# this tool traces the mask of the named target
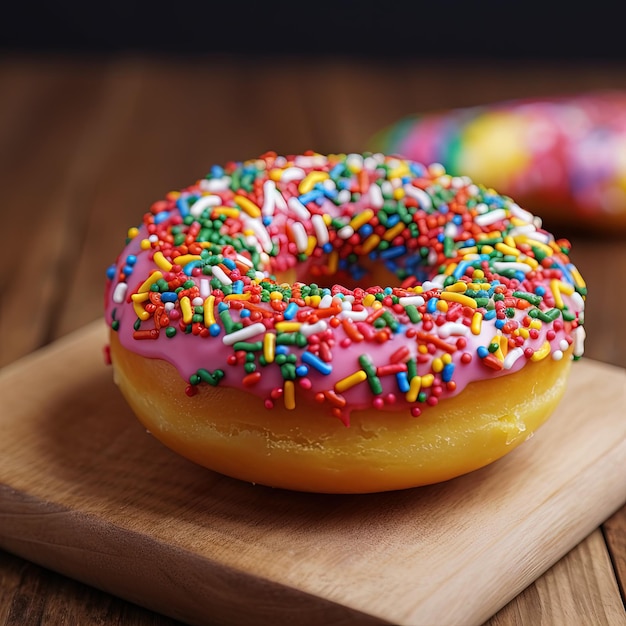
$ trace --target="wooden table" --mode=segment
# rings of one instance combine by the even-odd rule
[[[588,64],[489,65],[341,60],[281,60],[205,58],[169,60],[122,56],[105,59],[73,59],[6,56],[0,59],[0,180],[4,270],[0,295],[0,366],[4,366],[100,317],[105,267],[113,260],[125,231],[154,200],[204,174],[211,164],[255,156],[269,149],[291,154],[310,148],[321,152],[360,151],[375,131],[398,118],[418,110],[476,104],[505,98],[574,92],[607,87],[626,88],[626,67]],[[625,506],[487,622],[491,626],[525,624],[626,624],[623,601],[626,582],[626,510]],[[0,624],[160,624],[174,624],[172,620],[58,575],[7,553],[0,553]],[[624,294],[613,287],[626,271],[626,246],[622,235],[601,239],[568,229],[576,262],[591,288],[587,314],[588,357],[626,368],[626,333],[615,321],[626,305]]]

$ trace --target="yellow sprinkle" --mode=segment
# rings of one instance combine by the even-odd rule
[[[237,205],[241,207],[241,209],[251,217],[256,218],[261,217],[261,210],[256,204],[246,197],[241,195],[235,195],[234,200]]]
[[[164,277],[160,271],[154,271],[139,288],[137,292],[141,293],[150,291],[151,286]]]
[[[432,370],[436,373],[438,373],[442,371],[444,366],[442,359],[438,357],[437,357],[433,359],[431,366]]]
[[[166,195],[167,200],[176,200],[181,196],[180,191],[171,190],[173,191],[169,191]]]
[[[559,281],[559,286],[561,293],[563,293],[567,295],[571,295],[575,292],[574,286],[569,283],[566,283],[562,281]]]
[[[354,216],[348,224],[356,231],[364,225],[368,223],[374,216],[374,211],[367,209]]]
[[[441,299],[437,301],[436,306],[437,310],[445,313],[446,312],[448,311],[448,303],[444,300],[446,299]]]
[[[443,291],[440,295],[440,298],[447,301],[456,302],[474,309],[477,308],[477,304],[475,300],[463,294],[452,292]]]
[[[276,339],[276,335],[272,333],[265,333],[263,340],[263,354],[265,359],[268,364],[274,362],[275,354]]]
[[[483,314],[477,311],[473,315],[470,327],[472,334],[479,335],[481,331],[483,318]]]
[[[401,187],[397,187],[393,192],[393,197],[395,200],[399,200],[405,197],[405,190]]]
[[[573,267],[570,268],[570,273],[576,285],[580,288],[585,288],[586,284],[583,278],[579,272],[577,268]]]
[[[188,296],[183,296],[180,300],[180,306],[184,324],[188,324],[191,323],[193,315],[193,311],[190,300]]]
[[[445,291],[450,292],[463,293],[467,290],[468,286],[464,281],[458,281],[455,283],[450,285],[445,288]]]
[[[441,359],[444,364],[445,365],[449,364],[452,362],[452,358],[451,354],[447,353],[444,353],[441,358]]]
[[[542,325],[542,323],[541,321],[537,319],[533,319],[530,323],[530,328],[537,329],[537,330],[541,329]]]
[[[459,253],[464,256],[471,254],[476,254],[478,253],[478,249],[475,245],[470,247],[466,247],[459,250]]]
[[[327,266],[328,270],[331,275],[336,273],[338,268],[339,256],[338,251],[334,250],[328,255]]]
[[[502,233],[499,231],[490,231],[492,232],[484,233],[479,233],[476,238],[480,240],[485,239],[502,239]]]
[[[284,385],[284,392],[283,397],[284,401],[284,405],[286,409],[291,410],[295,409],[295,388],[293,380],[285,380]]]
[[[142,305],[138,302],[133,301],[133,307],[136,314],[138,318],[145,322],[147,320],[151,317],[149,313],[144,309]]]
[[[458,264],[453,262],[447,266],[444,272],[444,275],[448,276],[452,274],[456,268]]]
[[[308,243],[306,251],[305,249],[305,253],[307,256],[311,256],[317,244],[317,240],[316,237],[309,235],[308,238]]]
[[[143,250],[147,250],[151,248],[151,242],[147,239],[143,239],[140,244],[141,249]]]
[[[275,182],[277,182],[281,180],[283,172],[283,170],[279,168],[275,168],[269,171],[269,178]]]
[[[428,353],[428,349],[426,345],[425,344],[421,344],[419,345],[418,346],[418,352],[421,354],[426,354]]]
[[[141,293],[136,293],[131,295],[131,297],[132,301],[138,303],[146,301],[149,299],[149,292],[143,292]]]
[[[316,184],[328,179],[329,175],[327,172],[316,171],[312,171],[299,183],[298,190],[300,194],[305,194],[312,190]]]
[[[284,321],[282,322],[276,322],[275,327],[278,332],[295,332],[299,330],[301,326],[301,322]]]
[[[214,309],[215,295],[209,295],[205,300],[203,304],[204,324],[208,327],[216,323],[214,315]]]
[[[490,245],[485,245],[481,247],[481,253],[484,254],[491,254],[494,250],[494,248]]]
[[[134,238],[138,235],[139,231],[140,230],[136,227],[132,227],[128,229],[127,236],[129,239],[133,239]]]
[[[363,301],[363,305],[367,307],[372,305],[376,300],[374,294],[369,293],[364,297]]]
[[[412,175],[406,162],[402,161],[395,169],[389,171],[388,176],[389,179],[399,178]]]
[[[528,339],[530,335],[528,329],[523,327],[519,327],[514,333],[515,335],[515,332],[525,339]]]
[[[556,308],[563,309],[564,305],[559,286],[560,281],[556,279],[550,279],[550,288],[554,298]]]
[[[160,250],[154,252],[153,259],[156,265],[162,270],[166,272],[171,271],[172,267],[172,263],[168,261]]]
[[[383,239],[386,241],[390,241],[402,233],[406,226],[402,221],[400,221],[383,235]]]
[[[498,345],[498,349],[492,354],[501,361],[503,361],[505,356],[508,351],[508,341],[502,335],[497,335],[493,337],[490,343]]]
[[[535,258],[526,256],[527,255],[520,255],[519,260],[530,266],[533,270],[537,268],[539,264],[537,260]]]
[[[372,308],[375,310],[377,310],[383,307],[383,306],[382,302],[378,301],[376,301],[372,304]]]
[[[201,260],[201,256],[197,255],[188,254],[184,255],[180,255],[174,259],[174,263],[183,267],[189,263],[193,261]]]
[[[271,292],[270,293],[270,300],[276,301],[280,301],[283,300],[283,296],[282,292],[278,291],[273,291]]]
[[[501,242],[495,244],[495,249],[505,255],[518,256],[520,255],[520,251],[516,248]]]
[[[230,301],[246,301],[250,300],[251,296],[251,293],[247,293],[237,294],[233,293],[225,296],[223,300]]]
[[[315,308],[319,307],[319,305],[321,301],[321,296],[317,295],[312,295],[314,296],[307,296],[305,300],[306,304]]]
[[[343,392],[364,381],[367,379],[367,374],[362,370],[358,370],[352,374],[336,382],[334,386],[334,390],[338,393]]]
[[[213,208],[212,212],[212,216],[225,215],[228,217],[239,218],[240,210],[233,207],[219,206]]]
[[[530,359],[533,361],[539,361],[547,357],[550,352],[550,343],[546,340],[540,349],[534,352]]]
[[[492,287],[490,283],[469,283],[468,285],[467,283],[467,288],[471,290],[488,290]]]
[[[429,373],[429,374],[422,376],[421,386],[424,387],[431,387],[434,381],[434,375]]]
[[[516,247],[514,238],[510,235],[508,235],[504,237],[504,244],[514,249],[518,249]]]
[[[363,254],[367,254],[377,247],[380,242],[380,236],[374,233],[367,238],[363,243],[361,247]]]
[[[480,279],[484,278],[484,274],[483,270],[479,269],[475,269],[473,275],[474,278],[476,279]]]
[[[421,376],[416,376],[411,379],[410,383],[410,387],[405,396],[407,401],[411,403],[416,401],[421,388]]]

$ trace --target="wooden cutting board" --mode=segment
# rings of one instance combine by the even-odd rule
[[[626,419],[624,415],[626,371],[584,359],[573,366],[567,395],[552,418],[534,437],[505,458],[484,469],[440,485],[383,494],[347,496],[301,494],[237,482],[191,464],[163,447],[143,430],[120,397],[101,353],[107,339],[102,323],[96,323],[0,371],[0,547],[143,606],[194,624],[270,624],[298,622],[304,624],[386,623],[434,626],[481,624],[565,554],[626,501]]]

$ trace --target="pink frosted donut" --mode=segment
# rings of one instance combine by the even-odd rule
[[[465,108],[439,111],[407,118],[395,123],[372,140],[372,147],[422,162],[439,162],[452,174],[465,174],[514,198],[527,209],[541,211],[541,216],[555,223],[578,224],[598,230],[626,229],[626,92],[613,91],[588,93],[568,97],[516,100]]]
[[[522,442],[546,419],[562,394],[571,356],[578,359],[583,349],[584,281],[569,258],[569,244],[541,229],[539,220],[510,200],[473,183],[469,178],[450,176],[441,168],[377,154],[322,155],[311,153],[284,157],[270,152],[254,160],[213,167],[206,177],[152,205],[139,227],[130,229],[125,249],[108,271],[105,317],[111,329],[111,354],[117,382],[137,415],[156,437],[191,460],[232,476],[269,485],[314,491],[351,492],[394,489],[443,480],[488,464]]]

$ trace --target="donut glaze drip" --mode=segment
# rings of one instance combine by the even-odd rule
[[[531,361],[563,358],[573,343],[574,359],[583,355],[585,282],[568,257],[570,245],[541,229],[540,220],[508,199],[465,178],[447,175],[442,166],[421,164],[379,154],[321,155],[311,152],[285,157],[268,152],[257,159],[213,167],[206,177],[152,205],[139,227],[129,230],[126,248],[107,272],[106,319],[124,347],[143,356],[170,361],[188,383],[186,391],[191,396],[199,385],[227,385],[255,394],[268,410],[279,404],[293,410],[301,403],[313,403],[349,424],[350,411],[369,407],[410,412],[414,416],[463,389],[469,382],[513,373]],[[384,266],[392,284],[367,285],[369,275],[378,276]]]

